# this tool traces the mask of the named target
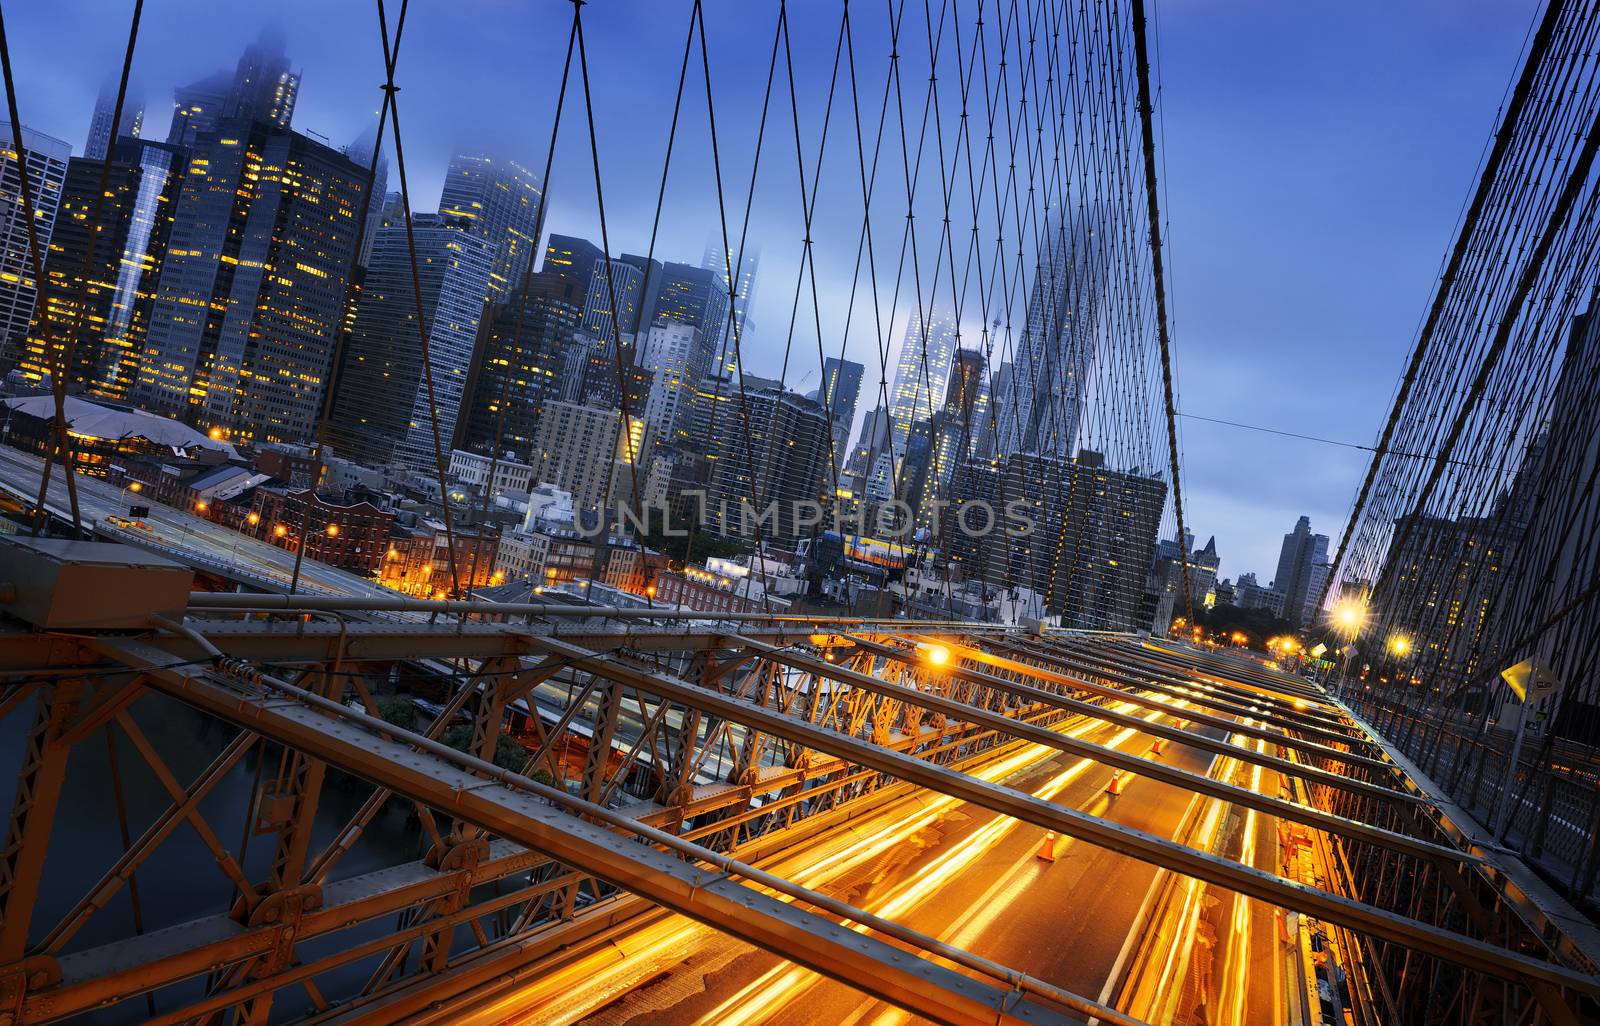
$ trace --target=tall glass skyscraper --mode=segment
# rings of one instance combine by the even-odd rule
[[[1094,354],[1094,326],[1099,289],[1092,228],[1072,225],[1064,217],[1041,241],[1027,308],[1026,326],[1018,343],[1007,395],[1000,396],[996,411],[1000,456],[1017,451],[1070,458],[1076,443],[1086,381]]]
[[[896,459],[903,459],[909,432],[915,422],[929,419],[942,407],[957,346],[954,322],[937,314],[924,321],[920,313],[914,311],[906,327],[889,396],[889,410],[893,421],[891,438]]]
[[[187,165],[181,148],[124,136],[111,149],[112,162],[103,198],[100,189],[103,160],[79,157],[70,160],[57,224],[45,263],[49,318],[35,317],[16,367],[30,380],[39,381],[52,370],[77,324],[81,324],[67,381],[96,396],[124,402],[140,369],[161,266],[166,254],[175,203]],[[86,283],[83,270],[92,244],[93,254]],[[100,221],[90,221],[99,196]]]
[[[106,79],[99,91],[84,149],[84,157],[90,160],[104,160],[108,149],[117,139],[125,136],[138,138],[143,134],[144,107],[142,99],[134,95],[131,88],[125,97],[123,114],[120,125],[113,126],[118,82],[114,79]]]
[[[215,130],[223,119],[260,121],[281,129],[290,128],[297,99],[301,75],[292,71],[281,37],[264,32],[259,39],[244,50],[232,73],[222,70],[188,85],[178,87],[174,93],[174,113],[167,142],[191,147],[204,135]]]
[[[733,342],[732,323],[737,322],[741,346],[748,345],[755,333],[756,326],[750,312],[755,296],[760,257],[759,248],[744,244],[742,259],[739,252],[740,240],[730,240],[734,259],[740,263],[738,276],[729,276],[730,260],[720,237],[708,241],[702,263],[703,267],[713,272],[724,291],[730,293],[733,299],[732,317],[728,318],[728,312],[725,307],[722,314],[727,321],[720,331],[709,333],[709,338],[702,341],[715,350],[713,358],[722,360],[721,373],[732,375],[737,371]]]
[[[495,250],[490,282],[491,290],[498,299],[508,298],[510,291],[519,287],[538,249],[537,228],[543,188],[532,172],[513,161],[497,159],[483,154],[457,153],[450,160],[438,206],[441,217],[460,220],[470,231],[488,241]]]
[[[864,373],[864,366],[858,362],[828,357],[823,362],[822,383],[817,393],[819,400],[830,416],[832,428],[834,471],[842,470],[848,455],[849,434],[856,414]]]
[[[222,120],[214,132],[201,135],[189,155],[155,298],[145,356],[130,398],[146,408],[251,442],[302,442],[311,435],[319,413],[335,341],[343,321],[366,170],[333,148],[262,121]]]
[[[0,353],[4,353],[6,366],[15,366],[34,314],[38,285],[35,280],[29,245],[28,222],[21,194],[22,170],[12,143],[13,132],[10,122],[0,122],[0,276],[9,284],[0,291]],[[34,227],[42,257],[46,251],[55,226],[70,155],[70,144],[24,127],[22,133],[30,197],[34,211]]]
[[[396,462],[418,469],[434,467],[433,427],[425,382],[407,228],[397,224],[378,231],[337,389],[330,431],[335,450],[361,463],[380,465]],[[496,251],[487,239],[435,217],[414,216],[413,225],[441,446],[448,447],[454,439]]]

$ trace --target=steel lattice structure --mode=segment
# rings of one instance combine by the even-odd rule
[[[942,794],[1281,907],[1312,914],[1353,940],[1374,972],[1376,1004],[1392,1022],[1583,1022],[1600,993],[1587,926],[1563,920],[1551,900],[1468,832],[1357,719],[1308,685],[1187,650],[1154,648],[1127,636],[1026,632],[980,625],[748,617],[717,622],[465,603],[399,602],[437,622],[389,621],[357,600],[183,593],[187,612],[131,620],[106,606],[136,572],[116,547],[33,543],[85,576],[11,587],[8,612],[19,618],[0,639],[8,685],[0,711],[28,723],[0,881],[0,993],[12,1023],[45,1023],[142,998],[153,1022],[303,1013],[313,1021],[381,1021],[471,996],[497,980],[537,978],[584,944],[622,934],[659,908],[681,914],[940,1022],[1127,1020],[1118,1013],[761,870],[764,859],[916,790]],[[976,777],[971,769],[1021,745],[1041,745],[1308,828],[1344,875],[1313,887]],[[35,900],[75,787],[76,754],[103,735],[133,749],[170,801],[72,891],[82,897],[58,914],[42,915]],[[1070,736],[1056,729],[1075,717],[1114,723],[1282,775],[1287,800]],[[193,917],[139,905],[136,882],[180,832],[197,836],[231,902]],[[389,801],[408,808],[424,847],[416,860],[347,874],[343,869]],[[444,688],[432,724],[410,731],[379,719],[378,691],[404,674]],[[181,706],[220,724],[188,777],[174,767],[196,756],[159,743],[146,723]],[[231,771],[255,763],[244,844],[224,842],[214,790]],[[513,771],[492,762],[512,710],[526,707],[525,763]],[[134,928],[111,940],[85,943],[116,906],[134,910]],[[471,725],[465,752],[440,742],[455,722]],[[352,810],[330,834],[315,818],[330,805]],[[559,752],[571,736],[587,739],[579,760]]]

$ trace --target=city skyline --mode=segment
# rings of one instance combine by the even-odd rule
[[[1161,13],[1168,152],[1176,360],[1182,412],[1368,445],[1381,421],[1380,401],[1411,343],[1421,294],[1445,246],[1460,189],[1430,187],[1438,179],[1461,185],[1489,130],[1488,111],[1502,93],[1532,6],[1436,3],[1404,14],[1382,34],[1364,32],[1362,9],[1310,13],[1250,5],[1202,17],[1180,7]],[[1305,513],[1331,533],[1342,527],[1366,453],[1188,419],[1182,422],[1189,529],[1203,536],[1222,530],[1223,576],[1270,575],[1283,525]],[[396,79],[409,87],[404,100],[414,203],[426,212],[456,150],[484,149],[539,170],[547,140],[553,82],[565,33],[539,32],[528,13],[470,4],[451,15],[504,27],[483,44],[497,54],[528,42],[542,58],[524,83],[520,119],[464,101],[505,71],[488,58],[470,67],[420,46],[402,51]],[[80,0],[14,15],[23,121],[82,152],[101,87],[120,46],[118,19],[89,17],[93,2]],[[308,31],[310,5],[287,4],[276,18],[299,84],[294,127],[337,140],[369,131],[372,111],[353,99],[372,89],[379,58],[369,12],[316,10],[319,32]],[[209,76],[260,35],[262,24],[232,23],[200,4],[148,12],[134,70],[146,138],[164,138],[170,90]],[[747,372],[775,374],[784,357],[775,326],[787,323],[799,247],[776,243],[798,233],[781,209],[792,185],[775,173],[758,196],[748,243],[763,248],[763,279],[749,320],[763,326],[746,358]],[[655,258],[692,261],[708,231],[720,237],[702,167],[673,181]],[[580,130],[565,131],[553,172],[545,231],[595,236],[592,179],[585,179]],[[770,40],[770,13],[714,7],[708,19],[714,74],[762,76],[764,48],[729,45],[735,36]],[[678,15],[632,6],[628,19],[594,18],[589,31],[638,54],[654,71],[670,75],[674,48],[641,42],[680,36]],[[632,179],[617,171],[606,183],[612,249],[644,251],[657,182],[642,170]],[[665,117],[664,98],[635,96],[596,68],[596,99],[602,146],[615,151],[623,111]],[[755,96],[719,98],[725,175],[749,166]],[[870,326],[856,317],[843,354],[867,366],[856,427],[877,404],[879,351]],[[1294,188],[1296,179],[1318,182],[1293,224],[1254,215],[1260,190]],[[1385,56],[1421,41],[1432,74],[1407,73],[1408,101],[1397,108],[1376,101],[1398,74]],[[1296,252],[1297,240],[1337,222],[1338,259]],[[1311,388],[1283,388],[1307,357],[1326,352],[1357,353],[1365,359],[1321,359]],[[850,283],[822,274],[818,283],[825,314],[845,308]],[[821,379],[815,357],[791,363],[787,385],[808,392]],[[902,301],[886,334],[890,373],[912,304]],[[370,72],[334,41],[344,32],[374,49]],[[707,138],[690,117],[679,140],[680,162]],[[1222,39],[1241,59],[1221,76],[1210,54]],[[426,38],[439,15],[417,8],[409,38]],[[1291,110],[1308,107],[1322,116],[1285,134]],[[89,37],[52,31],[73,18],[96,26]],[[1303,315],[1337,296],[1344,318]],[[983,327],[964,316],[962,343],[974,345]],[[792,349],[815,353],[816,338],[799,336]],[[1263,482],[1258,467],[1273,467],[1286,481]],[[1314,73],[1286,75],[1286,67],[1308,60]],[[1352,283],[1341,264],[1371,271]],[[828,25],[793,27],[821,39]],[[664,137],[644,143],[646,153],[664,148]],[[838,333],[824,325],[829,357]],[[1225,161],[1232,180],[1216,182]],[[1292,255],[1267,261],[1256,252]]]

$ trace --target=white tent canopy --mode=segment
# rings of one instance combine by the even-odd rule
[[[95,438],[119,441],[134,438],[143,438],[155,444],[167,446],[175,450],[210,449],[224,452],[231,457],[237,457],[237,451],[228,443],[214,440],[181,422],[142,411],[111,408],[74,397],[66,397],[64,408],[68,429],[75,434]],[[4,399],[4,404],[10,411],[48,422],[55,419],[54,397],[48,395]]]

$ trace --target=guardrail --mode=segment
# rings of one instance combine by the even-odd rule
[[[1511,746],[1510,737],[1493,730],[1479,732],[1476,724],[1440,714],[1421,714],[1399,702],[1359,691],[1346,701],[1417,765],[1456,803],[1487,827],[1493,828],[1505,814],[1504,802],[1512,804],[1502,843],[1570,899],[1593,914],[1600,908],[1597,878],[1600,873],[1600,782],[1593,767],[1575,768],[1560,758],[1541,762],[1538,744],[1525,744],[1509,793],[1505,786]]]

